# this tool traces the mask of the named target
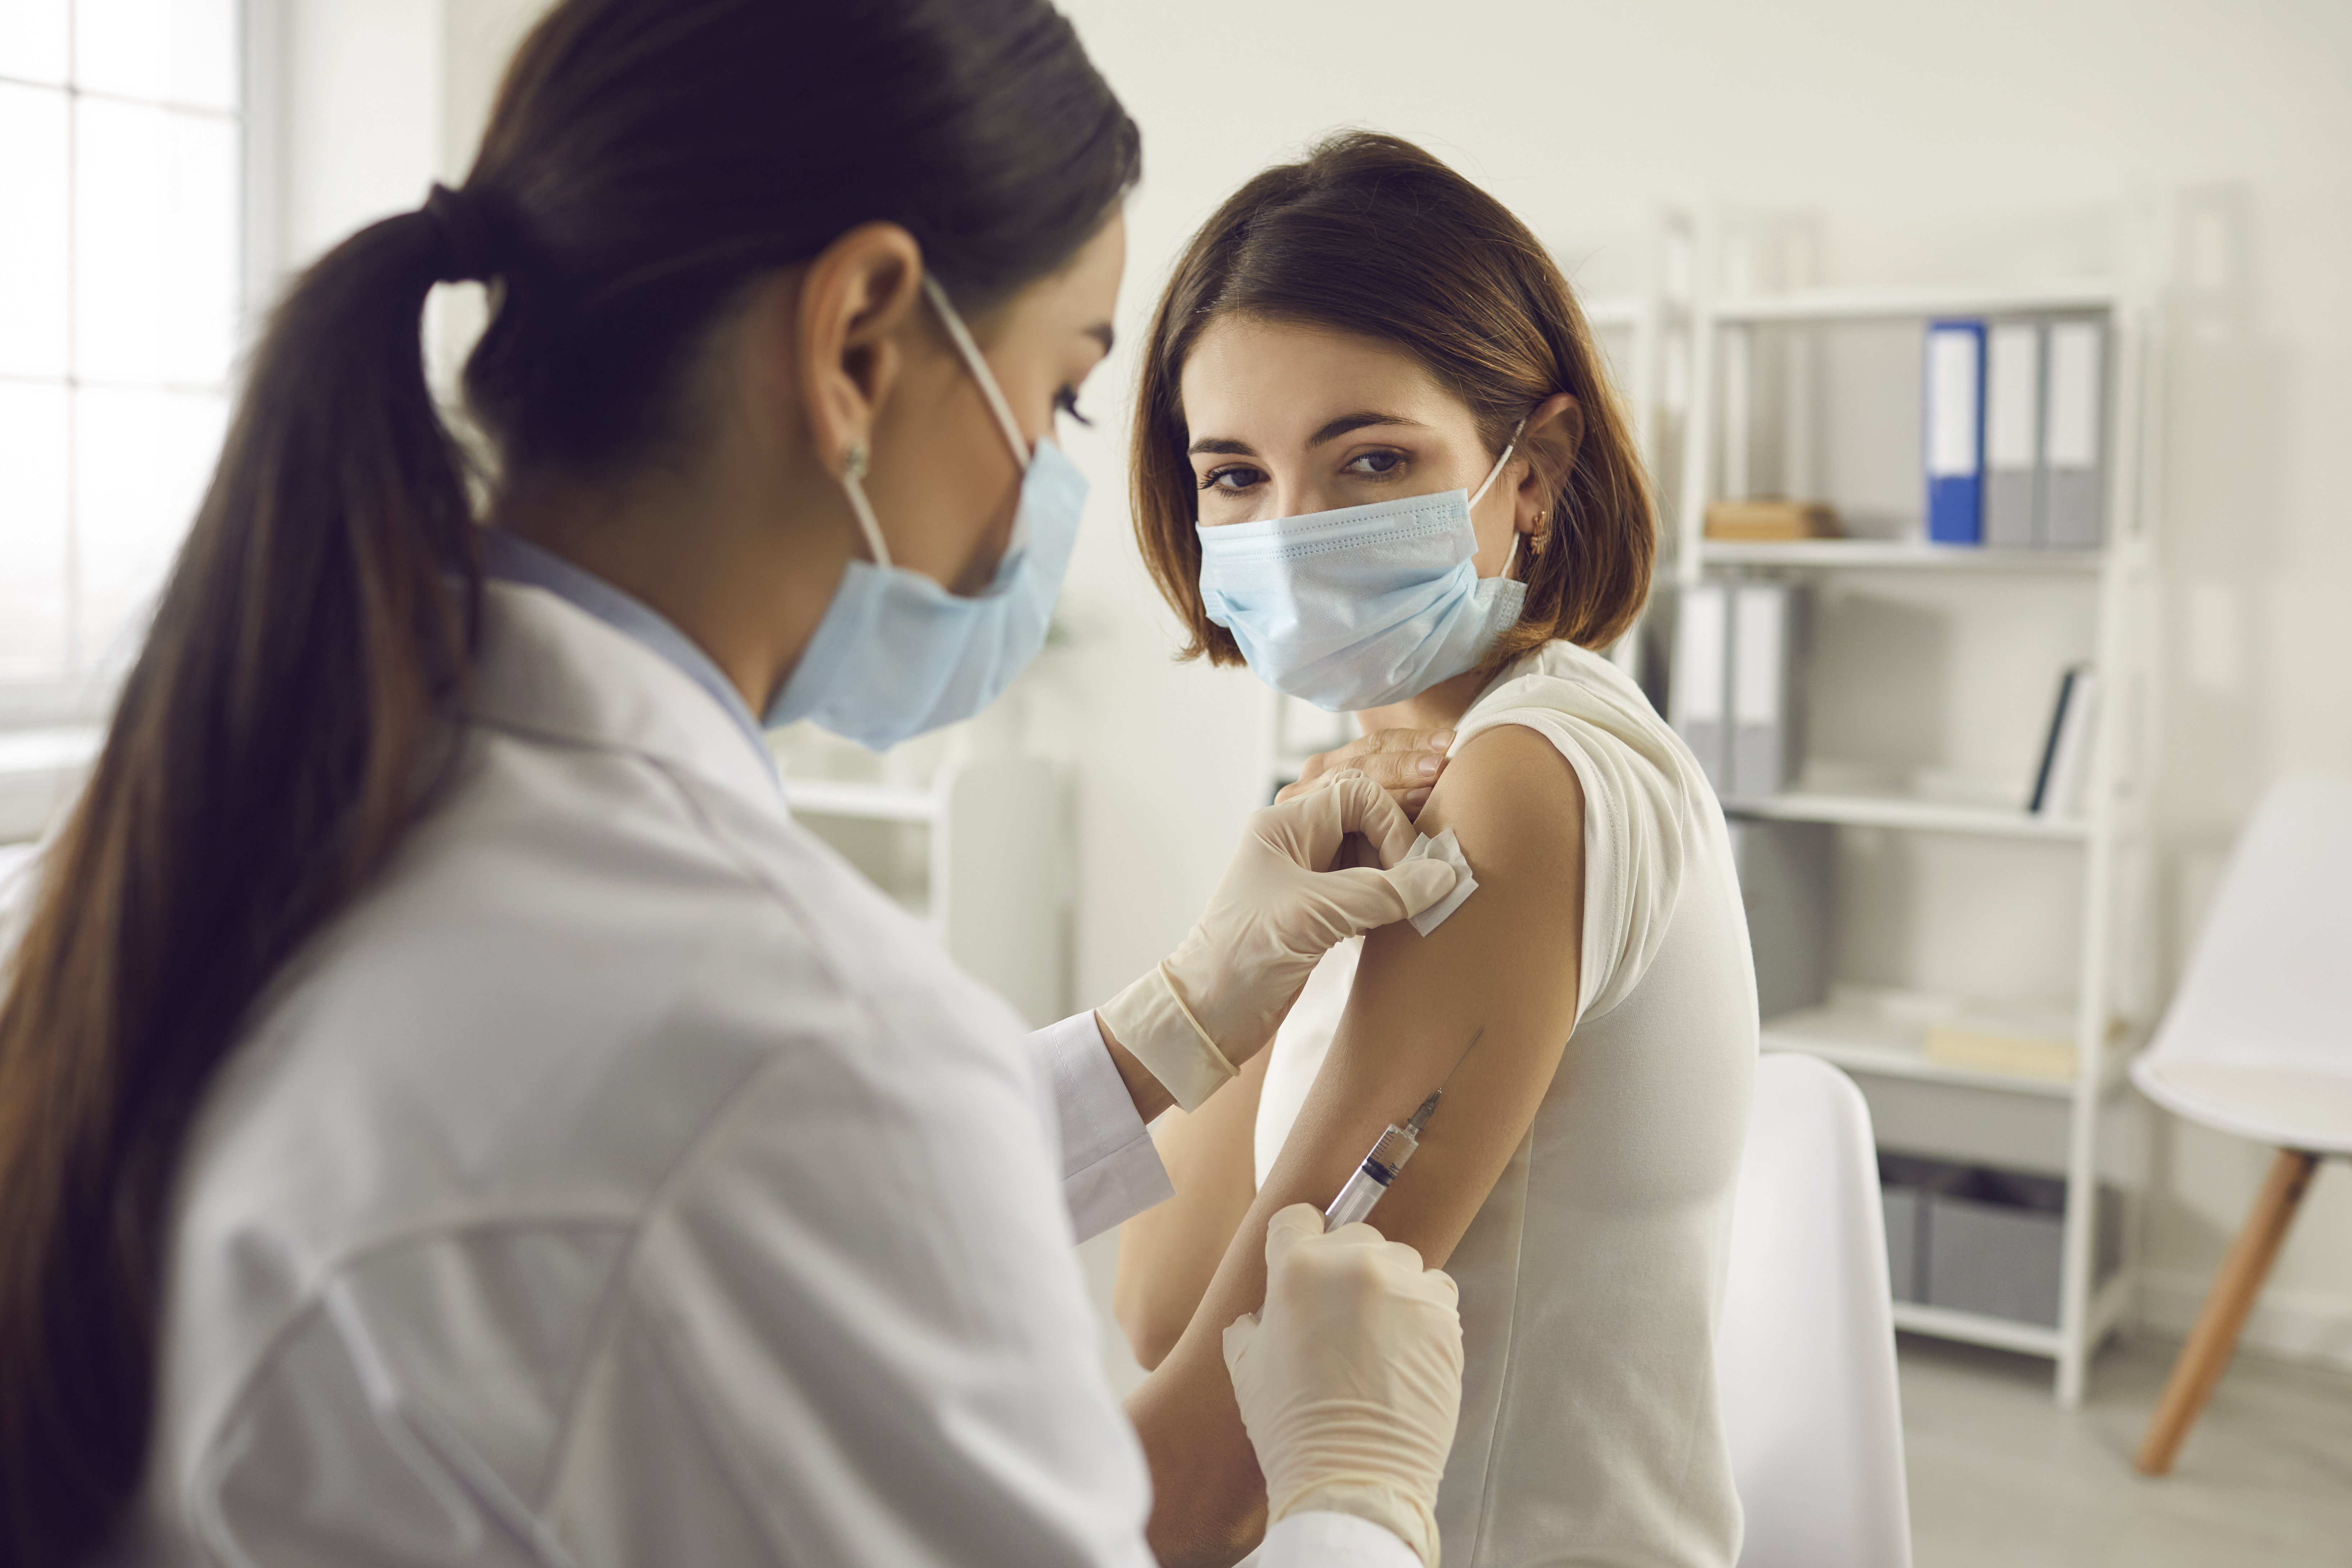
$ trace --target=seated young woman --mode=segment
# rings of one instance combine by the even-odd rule
[[[1402,922],[1336,952],[1312,977],[1269,1049],[1195,1114],[1171,1113],[1153,1128],[1178,1195],[1122,1232],[1118,1314],[1150,1376],[1129,1402],[1155,1474],[1154,1545],[1165,1563],[1233,1563],[1256,1540],[1266,1504],[1221,1356],[1223,1329],[1262,1301],[1266,1217],[1290,1203],[1328,1204],[1381,1131],[1444,1084],[1444,1099],[1371,1223],[1459,1280],[1467,1368],[1461,1419],[1436,1516],[1447,1568],[1544,1562],[1688,1568],[1733,1563],[1741,1529],[1717,1409],[1711,1351],[1730,1199],[1758,1044],[1747,931],[1720,808],[1692,756],[1603,650],[1630,626],[1648,591],[1655,533],[1648,483],[1589,331],[1560,272],[1528,230],[1491,197],[1411,143],[1355,132],[1252,180],[1191,241],[1159,306],[1148,344],[1134,440],[1136,521],[1144,556],[1202,658],[1247,666],[1276,689],[1356,716],[1365,731],[1454,731],[1450,758],[1419,815],[1424,834],[1454,830],[1479,888],[1427,936]]]

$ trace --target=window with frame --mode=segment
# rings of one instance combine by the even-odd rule
[[[242,300],[244,118],[239,0],[0,0],[0,724],[92,717],[137,647],[157,592],[209,478],[224,432]]]

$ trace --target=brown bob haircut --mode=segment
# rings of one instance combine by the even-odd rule
[[[1528,560],[1523,616],[1489,654],[1488,668],[1555,638],[1601,649],[1631,626],[1647,595],[1657,544],[1652,492],[1629,426],[1578,304],[1557,265],[1524,225],[1494,198],[1421,148],[1391,135],[1350,131],[1319,142],[1302,162],[1267,169],[1240,188],[1191,239],[1155,311],[1144,356],[1133,445],[1134,519],[1141,553],[1157,584],[1192,635],[1181,656],[1228,665],[1244,662],[1230,632],[1209,619],[1201,595],[1196,489],[1180,384],[1188,353],[1210,321],[1231,315],[1311,326],[1386,342],[1406,351],[1473,410],[1488,452],[1499,454],[1520,418],[1553,394],[1567,392],[1581,405],[1582,435],[1571,466],[1555,478],[1550,518]]]

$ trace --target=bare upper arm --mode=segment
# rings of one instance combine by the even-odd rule
[[[1373,1221],[1384,1235],[1416,1247],[1433,1268],[1444,1262],[1515,1150],[1551,1080],[1575,1018],[1583,906],[1583,794],[1574,773],[1554,745],[1530,730],[1507,725],[1474,737],[1443,777],[1419,822],[1425,834],[1454,828],[1480,885],[1477,892],[1426,938],[1403,922],[1371,933],[1327,1061],[1260,1198],[1265,1214],[1294,1200],[1325,1203],[1387,1123],[1401,1119],[1442,1082],[1446,1091],[1410,1167],[1383,1199]]]
[[[1549,742],[1528,729],[1506,725],[1473,738],[1442,777],[1419,822],[1427,834],[1454,828],[1479,889],[1427,938],[1402,921],[1370,934],[1348,1005],[1323,1067],[1278,1159],[1246,1211],[1179,1343],[1129,1404],[1150,1458],[1158,1494],[1150,1536],[1164,1562],[1228,1560],[1255,1536],[1264,1491],[1222,1361],[1222,1330],[1263,1303],[1265,1223],[1276,1210],[1301,1201],[1324,1208],[1380,1133],[1452,1075],[1416,1155],[1371,1216],[1376,1228],[1442,1267],[1491,1191],[1545,1096],[1575,1020],[1583,909],[1583,793],[1572,769]]]

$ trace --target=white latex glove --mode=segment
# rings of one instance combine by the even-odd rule
[[[1458,1418],[1464,1361],[1455,1283],[1443,1271],[1424,1269],[1418,1252],[1356,1222],[1325,1235],[1321,1213],[1301,1203],[1276,1212],[1267,1226],[1267,1294],[1261,1313],[1241,1317],[1223,1333],[1223,1353],[1241,1413],[1266,1483],[1270,1525],[1297,1511],[1325,1510],[1354,1514],[1388,1528],[1437,1568],[1440,1544],[1433,1510]]]
[[[1326,951],[1347,938],[1418,913],[1453,890],[1456,873],[1440,861],[1399,862],[1420,836],[1397,803],[1370,777],[1350,769],[1330,775],[1325,786],[1252,814],[1242,843],[1203,914],[1181,944],[1162,963],[1098,1009],[1103,1023],[1187,1111],[1195,1109],[1265,1046]],[[1376,849],[1381,866],[1330,869],[1345,836],[1361,834]]]

